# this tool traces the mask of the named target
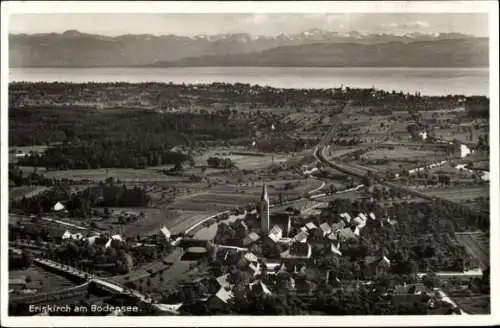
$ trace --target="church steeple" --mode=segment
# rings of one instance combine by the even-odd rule
[[[260,217],[261,233],[268,233],[270,229],[269,212],[269,198],[267,190],[267,186],[264,182],[263,184],[262,191],[260,201]]]
[[[265,183],[263,183],[262,191],[260,201],[261,199],[261,203],[264,200],[268,202],[269,201],[267,189],[267,184]]]

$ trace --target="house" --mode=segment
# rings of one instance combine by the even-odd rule
[[[71,234],[67,229],[61,237],[61,239],[66,240],[66,239],[70,239],[79,240],[84,238],[83,234],[81,233],[79,233]]]
[[[284,263],[265,263],[265,270],[267,274],[277,274],[277,273],[285,270],[286,269]]]
[[[356,227],[354,231],[352,228],[348,227],[341,229],[338,234],[338,239],[342,241],[344,241],[352,239],[356,239],[358,235],[356,233],[356,228],[359,234],[359,229],[357,228]]]
[[[278,240],[278,243],[281,245],[285,245],[283,246],[290,245],[293,241],[293,239],[291,238],[282,238]]]
[[[217,282],[220,286],[222,288],[230,287],[230,283],[228,281],[229,274],[224,274],[224,275],[217,277],[216,280]]]
[[[62,203],[58,202],[54,205],[54,208],[53,206],[54,211],[61,211],[65,209],[65,207]]]
[[[61,239],[66,240],[64,239],[69,239],[73,236],[72,235],[67,229],[63,234],[61,238]]]
[[[163,235],[165,237],[166,241],[170,241],[171,236],[171,232],[164,226],[160,229],[160,231]]]
[[[277,241],[282,238],[282,230],[279,226],[275,225],[271,230],[268,235],[269,238],[275,243],[279,242]]]
[[[332,232],[332,229],[330,225],[326,222],[323,223],[319,225],[321,226],[319,227],[323,234],[323,236],[326,236]]]
[[[400,294],[421,294],[425,293],[427,289],[423,283],[416,283],[412,284],[408,284],[398,285],[394,287],[393,295]]]
[[[120,235],[115,235],[111,236],[111,239],[110,237],[105,245],[105,248],[109,248],[111,245],[113,240],[123,241]]]
[[[99,234],[92,236],[87,238],[86,241],[87,239],[88,244],[92,246],[95,242],[100,236]]]
[[[258,257],[252,253],[250,252],[246,253],[245,253],[243,257],[246,260],[251,263],[257,263],[258,261]]]
[[[340,217],[342,217],[346,223],[349,223],[351,220],[352,219],[349,213],[345,212],[345,213],[340,214]]]
[[[312,222],[308,222],[305,226],[308,231],[311,231],[317,229],[317,226]]]
[[[358,227],[359,229],[363,228],[366,224],[366,223],[367,222],[360,217],[358,216],[351,220],[350,224],[354,227]]]
[[[364,258],[363,265],[363,273],[365,277],[377,277],[382,276],[387,274],[390,268],[390,260],[385,256],[368,256]]]
[[[309,235],[308,233],[304,231],[300,231],[300,232],[296,234],[293,238],[294,241],[302,243],[306,243]]]
[[[374,213],[372,211],[369,215],[369,216],[372,220],[376,220],[376,217]]]
[[[258,260],[257,256],[250,252],[248,252],[241,257],[238,262],[238,267],[242,268],[246,268],[248,266],[252,264],[255,266],[259,265],[258,264]]]
[[[426,290],[425,286],[421,283],[414,284],[409,284],[399,285],[395,287],[393,292],[391,296],[391,302],[397,304],[402,304],[409,305],[423,301]]]
[[[233,298],[233,294],[229,287],[221,287],[218,292],[214,295],[211,296],[207,301],[207,305],[210,310],[215,312],[220,311],[227,311],[229,307],[229,301]]]
[[[259,240],[260,238],[260,237],[257,233],[253,232],[252,232],[246,236],[243,240],[242,245],[243,243],[243,246],[247,247],[253,244]]]

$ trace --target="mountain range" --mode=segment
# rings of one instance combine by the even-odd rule
[[[412,33],[399,35],[389,34],[366,34],[355,31],[344,33],[315,29],[301,33],[272,36],[254,36],[242,33],[210,35],[198,35],[190,37],[171,35],[123,35],[114,37],[82,33],[73,29],[64,33],[32,34],[10,34],[9,39],[9,67],[110,67],[149,66],[342,66],[425,67],[488,67],[488,39],[453,33]]]

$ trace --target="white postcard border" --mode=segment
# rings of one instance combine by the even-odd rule
[[[8,279],[1,279],[1,325],[11,327],[31,327],[48,326],[52,327],[103,326],[115,327],[122,326],[146,326],[150,327],[169,326],[353,326],[373,326],[436,325],[451,326],[500,324],[500,294],[500,257],[494,250],[500,250],[500,234],[498,218],[499,208],[499,176],[499,124],[498,28],[498,5],[496,1],[441,1],[339,2],[235,2],[131,2],[97,2],[75,1],[63,2],[39,1],[13,2],[1,3],[1,36],[2,40],[1,73],[1,236],[1,269],[2,277],[7,277],[8,240],[7,228],[8,206],[8,137],[7,90],[9,78],[8,71],[8,18],[9,14],[34,13],[202,13],[340,13],[346,12],[359,13],[393,12],[442,13],[461,13],[480,12],[489,13],[490,39],[490,143],[491,150],[490,167],[491,185],[490,189],[491,237],[490,243],[491,269],[491,315],[445,316],[241,316],[129,317],[9,317],[7,313]]]

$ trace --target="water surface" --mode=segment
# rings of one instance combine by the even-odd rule
[[[127,82],[131,83],[148,82],[159,82],[181,84],[208,83],[217,82],[258,84],[282,88],[333,88],[337,87],[368,88],[375,87],[379,89],[400,91],[413,93],[417,91],[424,95],[462,94],[467,95],[489,95],[489,70],[484,68],[353,68],[259,67],[184,67],[180,68],[10,68],[9,75],[9,81],[43,81],[50,82],[57,81],[78,83],[93,82]]]

